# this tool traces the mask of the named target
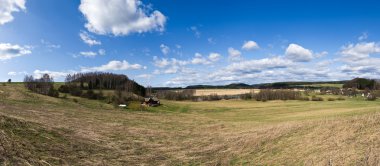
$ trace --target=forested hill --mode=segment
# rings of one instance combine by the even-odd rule
[[[256,84],[250,85],[243,83],[237,83],[226,85],[196,85],[188,86],[184,89],[249,89],[253,88],[262,89],[270,88],[274,89],[283,88],[290,88],[309,87],[313,87],[318,84],[344,84],[348,81],[327,81],[325,82],[282,82],[270,83]]]

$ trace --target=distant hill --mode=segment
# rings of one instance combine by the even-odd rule
[[[252,88],[252,85],[250,85],[242,83],[232,83],[234,84],[223,85],[219,85],[215,86],[211,85],[198,85],[188,86],[184,89],[248,89]]]
[[[234,83],[226,85],[193,85],[185,87],[186,88],[176,87],[171,88],[169,87],[155,87],[152,89],[157,90],[163,90],[184,89],[272,89],[293,88],[301,88],[299,87],[306,88],[311,88],[332,87],[340,87],[348,81],[320,81],[316,82],[281,82],[269,83],[255,84],[251,85],[243,83]]]

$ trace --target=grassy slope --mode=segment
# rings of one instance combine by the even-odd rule
[[[359,99],[349,99],[345,101],[320,102],[284,101],[265,102],[247,101],[189,102],[181,102],[163,101],[164,106],[152,109],[148,112],[127,111],[115,109],[108,105],[94,101],[78,98],[78,103],[73,102],[71,96],[67,99],[57,99],[30,93],[24,90],[22,85],[0,86],[0,157],[0,162],[12,163],[51,164],[99,165],[103,164],[116,165],[146,164],[155,165],[199,164],[203,165],[218,164],[226,165],[247,163],[251,165],[259,164],[266,165],[270,164],[283,165],[310,165],[333,164],[374,165],[379,164],[380,146],[380,102],[370,102]],[[10,148],[11,145],[19,148]]]

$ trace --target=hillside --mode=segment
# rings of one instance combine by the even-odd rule
[[[359,98],[347,99],[343,101],[325,101],[321,102],[303,101],[278,101],[264,102],[248,101],[184,102],[163,101],[163,106],[142,111],[116,109],[109,105],[98,101],[68,96],[67,99],[49,97],[28,92],[22,85],[10,84],[0,87],[0,163],[7,165],[188,165],[240,165],[244,164],[281,165],[378,165],[380,160],[380,111],[380,101],[365,101]]]

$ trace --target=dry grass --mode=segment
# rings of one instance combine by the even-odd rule
[[[78,103],[73,102],[71,95],[66,99],[55,99],[27,92],[21,86],[13,85],[1,87],[0,105],[0,163],[8,165],[49,165],[45,163],[56,165],[210,165],[367,165],[378,165],[380,157],[380,102],[371,102],[358,99],[348,99],[344,101],[326,101],[322,102],[302,101],[274,101],[268,102],[244,101],[190,102],[177,102],[163,101],[164,106],[150,109],[146,112],[115,109],[106,104],[77,97]]]

